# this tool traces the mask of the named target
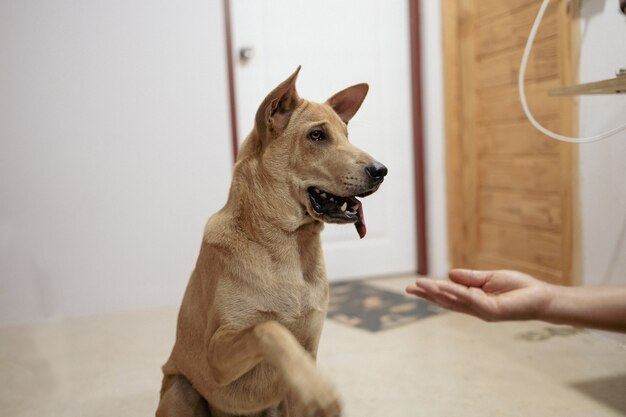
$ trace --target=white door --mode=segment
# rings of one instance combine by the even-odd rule
[[[362,200],[368,233],[361,241],[353,225],[327,225],[322,237],[330,280],[353,279],[397,273],[414,272],[416,268],[416,246],[412,141],[410,65],[408,1],[404,0],[231,0],[238,129],[241,142],[251,130],[257,107],[268,92],[293,72],[298,65],[302,65],[297,86],[300,96],[313,101],[322,102],[341,89],[360,82],[367,82],[370,86],[368,97],[350,124],[350,141],[367,152],[389,167],[389,173],[379,192]],[[242,50],[249,56],[242,59],[239,55]]]

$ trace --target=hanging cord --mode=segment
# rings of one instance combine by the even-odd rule
[[[621,131],[626,130],[626,124],[619,126],[604,133],[592,136],[580,138],[576,138],[560,135],[549,130],[540,125],[530,112],[526,99],[524,88],[525,76],[528,59],[536,36],[537,31],[547,8],[550,0],[544,0],[540,8],[529,35],[525,48],[520,67],[518,79],[518,86],[521,103],[525,114],[528,119],[535,128],[546,135],[557,140],[572,143],[588,143],[598,141],[609,137]]]

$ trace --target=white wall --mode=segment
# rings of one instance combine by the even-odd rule
[[[136,1],[2,0],[0,9],[0,324],[114,310],[135,309],[179,303],[198,250],[203,226],[209,215],[224,204],[231,173],[231,154],[228,123],[222,2],[194,0],[172,2]]]
[[[580,146],[580,188],[583,284],[588,285],[626,282],[626,131],[598,143]],[[626,67],[626,16],[619,13],[616,0],[584,0],[582,4],[580,74],[580,82],[596,81],[613,77],[617,69]],[[580,96],[580,135],[585,136],[600,133],[626,122],[626,96],[621,95],[605,96]]]

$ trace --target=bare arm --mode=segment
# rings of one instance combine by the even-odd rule
[[[578,287],[566,287],[549,284],[517,271],[474,271],[458,269],[450,271],[450,281],[443,281],[427,279],[418,279],[415,284],[408,287],[406,291],[452,310],[476,316],[487,321],[520,320],[540,320],[556,323],[615,331],[626,332],[626,286]]]
[[[547,306],[543,319],[549,322],[621,332],[626,332],[626,285],[616,286],[580,287],[565,287],[552,285],[553,294],[551,303]]]

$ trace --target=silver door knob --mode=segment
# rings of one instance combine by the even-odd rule
[[[239,55],[240,63],[243,64],[247,64],[254,56],[255,50],[251,47],[241,47],[239,51]]]

